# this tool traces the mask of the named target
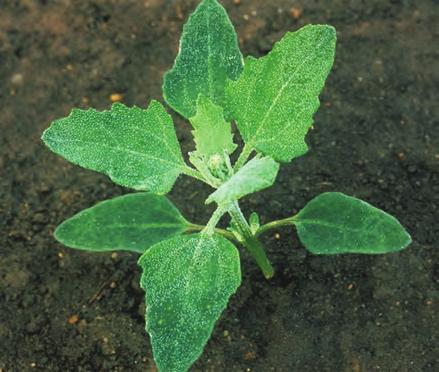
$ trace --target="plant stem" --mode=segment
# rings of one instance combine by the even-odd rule
[[[225,206],[218,206],[217,208],[212,215],[207,224],[203,230],[203,232],[207,233],[209,235],[213,235],[215,231],[216,226],[223,215],[227,212],[228,208],[228,206],[224,207]]]
[[[239,157],[234,166],[234,169],[235,173],[244,165],[254,149],[246,144],[243,149]]]
[[[257,237],[262,234],[269,230],[284,226],[290,226],[294,225],[295,217],[295,216],[287,218],[270,222],[259,227],[260,228],[256,231],[255,236]]]
[[[240,233],[242,237],[241,243],[245,246],[256,261],[258,265],[261,269],[264,275],[267,279],[271,278],[274,274],[274,270],[270,262],[267,257],[263,246],[259,240],[252,234],[250,227],[241,210],[237,201],[236,201],[229,207],[229,212]]]

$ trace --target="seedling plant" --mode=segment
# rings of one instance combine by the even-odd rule
[[[303,245],[314,254],[340,254],[351,253],[378,254],[402,250],[411,242],[410,236],[395,218],[363,201],[337,192],[328,192],[315,197],[294,216],[260,225],[258,214],[252,213],[248,221],[240,209],[239,200],[247,195],[269,187],[274,183],[281,163],[287,163],[307,152],[305,137],[320,103],[318,97],[333,63],[336,43],[336,29],[327,25],[309,25],[285,35],[265,57],[242,57],[235,32],[224,8],[215,0],[203,0],[184,26],[179,52],[174,67],[164,75],[163,94],[166,104],[190,122],[196,149],[188,154],[189,164],[184,160],[170,115],[160,102],[152,101],[147,109],[116,103],[107,111],[73,109],[68,117],[54,121],[41,138],[51,150],[78,165],[108,175],[116,184],[140,191],[102,202],[77,214],[60,225],[55,232],[56,239],[68,247],[96,252],[126,250],[141,254],[138,263],[142,270],[140,286],[145,290],[146,312],[146,329],[150,336],[154,358],[160,371],[185,372],[201,354],[217,320],[241,282],[240,258],[237,246],[242,246],[251,254],[267,279],[275,274],[259,237],[268,231],[283,226],[294,226]],[[178,177],[183,174],[208,184],[213,190],[205,204],[216,204],[216,209],[205,225],[189,222],[164,194],[170,191]],[[244,143],[238,157],[231,125],[234,121]],[[216,226],[225,214],[230,215],[230,225],[226,230]]]

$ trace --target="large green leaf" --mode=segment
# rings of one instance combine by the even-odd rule
[[[173,68],[165,75],[163,89],[166,102],[175,110],[185,117],[190,118],[196,114],[196,101],[201,93],[222,107],[224,98],[224,89],[227,78],[234,80],[239,76],[242,70],[243,60],[239,48],[236,34],[225,10],[216,0],[203,0],[184,26],[180,44],[180,49]]]
[[[279,169],[279,164],[269,157],[257,158],[252,159],[246,164],[235,174],[218,188],[215,192],[210,195],[206,201],[206,205],[214,201],[220,205],[225,205],[244,196],[269,187],[274,183]]]
[[[150,193],[133,193],[102,202],[93,207],[82,211],[59,225],[55,232],[56,239],[63,244],[70,247],[84,250],[97,251],[127,250],[142,253],[149,247],[156,243],[182,233],[186,230],[189,224],[183,217],[175,206],[164,196],[155,195]]]
[[[170,190],[185,166],[171,118],[162,105],[156,101],[152,101],[147,111],[136,107],[129,108],[119,103],[114,104],[110,110],[100,112],[93,109],[86,110],[74,109],[68,117],[54,121],[50,127],[44,133],[42,139],[51,150],[70,161],[83,167],[107,174],[115,183],[138,190],[148,190],[158,193],[165,193]]]
[[[332,66],[335,52],[336,33],[334,27],[323,25],[308,25],[293,33],[287,33],[280,42],[276,43],[273,49],[267,56],[257,59],[250,57],[246,59],[243,73],[237,81],[230,81],[226,89],[226,106],[235,120],[242,136],[247,146],[272,157],[276,160],[286,162],[305,153],[308,149],[305,140],[305,136],[313,121],[313,115],[319,107],[319,101],[318,96],[324,85],[325,80]]]
[[[240,285],[241,278],[239,254],[233,244],[219,235],[208,236],[201,233],[176,237],[156,244],[143,254],[138,263],[142,268],[141,287],[145,290],[146,312],[146,329],[150,334],[154,357],[160,371],[173,372],[186,371],[201,354],[206,343],[210,336],[215,323],[226,306],[230,297]]]
[[[378,254],[398,251],[407,247],[411,242],[410,236],[395,218],[363,201],[337,192],[328,192],[320,195],[309,202],[294,219],[300,239],[307,249],[316,254],[362,253],[367,254]]]
[[[194,128],[193,133],[196,146],[196,153],[208,160],[211,156],[218,155],[223,156],[224,152],[229,155],[236,149],[236,145],[233,142],[233,136],[231,130],[231,124],[224,119],[223,108],[215,104],[209,99],[201,95],[199,96],[197,103],[197,114],[193,117],[189,119]]]

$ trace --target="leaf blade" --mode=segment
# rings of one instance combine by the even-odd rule
[[[240,285],[241,277],[239,255],[234,245],[221,236],[215,235],[211,237],[203,234],[192,234],[178,237],[159,243],[148,250],[139,260],[139,264],[142,268],[141,286],[145,291],[145,300],[147,304],[146,317],[146,329],[150,335],[155,359],[160,371],[186,371],[202,352],[216,322],[231,296]]]
[[[186,118],[190,118],[196,114],[196,104],[199,94],[202,94],[210,99],[216,104],[222,106],[224,98],[224,88],[227,78],[234,80],[241,74],[243,62],[234,28],[224,8],[215,0],[203,0],[184,26],[180,42],[180,49],[172,69],[165,74],[163,87],[164,97],[167,103],[176,111]]]
[[[77,165],[106,174],[117,184],[139,190],[147,190],[162,194],[170,191],[177,178],[185,166],[171,118],[162,105],[156,101],[152,101],[148,109],[144,110],[137,107],[130,108],[120,103],[113,104],[110,110],[100,112],[92,109],[86,110],[74,109],[68,117],[54,121],[44,133],[42,139],[51,150]]]
[[[196,146],[196,153],[208,160],[211,156],[218,155],[223,156],[224,152],[229,155],[238,147],[233,142],[233,137],[231,129],[231,124],[224,119],[224,115],[223,108],[213,103],[210,99],[200,95],[197,102],[197,114],[189,119],[194,128],[193,133]]]
[[[300,239],[307,249],[316,254],[331,254],[352,253],[377,254],[400,251],[408,246],[411,242],[411,237],[394,217],[379,209],[359,199],[335,192],[321,194],[309,202],[297,215],[294,220]]]
[[[142,253],[149,247],[160,241],[185,232],[189,224],[174,205],[166,197],[148,193],[133,193],[107,200],[80,212],[65,221],[57,227],[54,234],[56,239],[61,243],[71,248],[100,252],[119,250],[127,250]]]
[[[236,121],[239,130],[246,144],[264,154],[273,157],[276,161],[287,162],[304,154],[308,148],[305,142],[305,136],[313,121],[313,115],[319,107],[319,101],[318,96],[324,85],[325,80],[331,68],[334,59],[336,35],[334,27],[323,25],[308,25],[293,33],[288,33],[278,42],[267,56],[257,59],[250,57],[246,59],[243,73],[237,81],[229,81],[226,87],[226,107]]]
[[[206,205],[214,201],[220,205],[225,205],[244,196],[269,187],[274,184],[279,168],[279,164],[269,157],[265,157],[261,158],[253,158],[228,180],[219,187],[215,192],[210,195],[206,201]]]

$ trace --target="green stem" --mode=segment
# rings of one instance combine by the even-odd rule
[[[259,227],[255,234],[256,237],[268,231],[269,230],[284,226],[290,226],[294,225],[295,217],[295,216],[287,218],[270,222]]]
[[[262,244],[252,233],[249,225],[247,221],[242,213],[237,201],[235,201],[230,208],[229,212],[242,237],[242,241],[241,242],[247,249],[254,258],[261,269],[266,279],[272,278],[274,274],[274,270],[265,252],[264,248]]]
[[[235,173],[244,165],[254,149],[246,144],[243,149],[239,157],[234,166],[234,169]]]
[[[210,235],[213,235],[215,231],[216,226],[223,215],[227,212],[228,208],[229,207],[219,206],[218,207],[214,212],[208,222],[203,231],[204,232]]]

